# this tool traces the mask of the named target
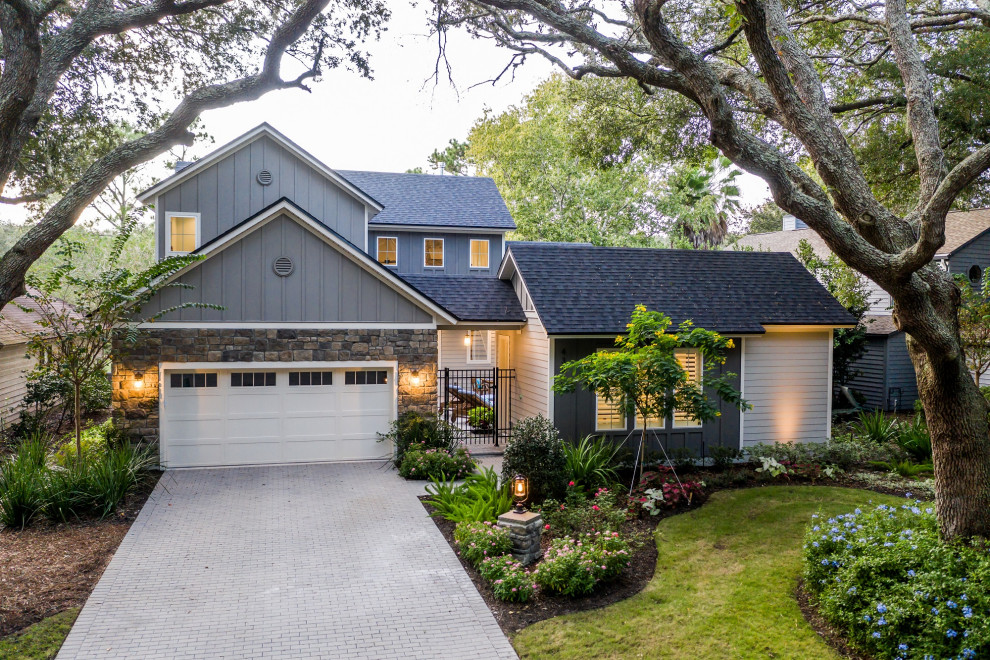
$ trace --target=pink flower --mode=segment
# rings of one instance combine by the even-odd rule
[[[598,506],[593,504],[592,509],[596,511],[600,510]]]
[[[574,481],[570,481],[568,485],[572,487],[575,486],[575,482]]]
[[[547,530],[551,529],[550,528],[550,525],[548,524],[546,524],[544,529]]]

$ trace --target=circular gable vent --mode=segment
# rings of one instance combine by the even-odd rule
[[[285,277],[291,274],[294,269],[294,265],[292,261],[289,257],[279,257],[274,260],[273,265],[273,270],[278,276]]]
[[[257,175],[257,180],[262,186],[267,186],[271,184],[273,180],[273,176],[271,172],[267,170],[261,170]]]

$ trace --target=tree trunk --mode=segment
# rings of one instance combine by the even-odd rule
[[[74,424],[77,455],[77,463],[80,467],[83,462],[81,439],[81,415],[80,392],[81,387],[78,381],[73,383],[74,399]]]

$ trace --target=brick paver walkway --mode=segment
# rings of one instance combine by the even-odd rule
[[[82,658],[388,658],[460,659],[517,657],[451,549],[416,499],[423,486],[405,482],[376,462],[173,471],[167,472],[130,530],[78,618],[58,656],[59,660]]]

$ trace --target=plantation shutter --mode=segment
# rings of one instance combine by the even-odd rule
[[[619,430],[626,430],[626,418],[625,413],[620,403],[607,401],[601,394],[596,393],[596,431]]]
[[[687,371],[688,382],[700,383],[702,371],[702,359],[700,353],[697,349],[676,349],[675,354],[682,367]],[[675,410],[673,417],[673,427],[693,427],[700,426],[700,422],[689,414]]]

